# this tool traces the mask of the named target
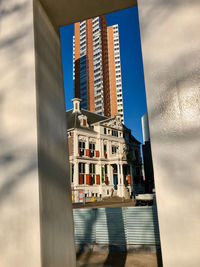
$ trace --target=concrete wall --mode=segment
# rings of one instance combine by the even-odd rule
[[[69,171],[67,140],[67,134],[63,83],[60,42],[59,37],[45,12],[37,0],[35,1],[34,10],[35,42],[36,64],[37,115],[38,125],[38,156],[39,178],[40,200],[41,243],[41,248],[42,266],[54,267],[75,266],[75,251],[73,231],[71,193],[71,187]]]
[[[39,217],[39,201],[38,178],[37,153],[36,99],[35,82],[34,36],[33,35],[33,12],[32,1],[28,0],[4,0],[0,2],[0,70],[1,74],[0,91],[0,122],[1,126],[0,135],[0,236],[0,267],[23,266],[29,266],[31,267],[40,266],[40,240]]]
[[[57,266],[74,266],[73,246],[71,253],[66,255],[58,249],[63,245],[66,252],[66,239],[73,240],[72,233],[70,199],[64,192],[64,187],[70,186],[64,181],[65,170],[64,139],[63,102],[61,88],[60,53],[58,41],[53,28],[58,32],[60,26],[130,6],[136,4],[135,0],[123,0],[68,1],[62,0],[54,1],[40,0],[50,19],[49,21],[42,9],[36,9],[37,22],[35,26],[36,42],[34,47],[32,0],[0,0],[0,57],[1,61],[0,106],[1,113],[0,150],[1,175],[0,186],[0,226],[1,230],[0,243],[1,258],[0,266],[40,266],[38,175],[36,112],[35,53],[36,47],[38,121],[40,184],[40,199],[43,206],[41,215],[42,245],[42,265]],[[199,143],[200,123],[199,90],[200,20],[199,16],[200,4],[198,0],[145,0],[139,0],[139,10],[147,99],[157,195],[159,217],[164,266],[199,266],[200,259],[199,246],[200,231],[199,227],[200,215],[199,211],[200,201],[199,190],[200,186]],[[54,59],[58,68],[54,67],[52,63]],[[67,219],[65,229],[63,219]],[[64,203],[60,200],[67,201],[64,209]],[[56,225],[55,216],[59,219]],[[47,83],[50,78],[52,83]],[[60,217],[60,212],[65,212]]]
[[[25,266],[35,267],[40,266],[75,266],[75,255],[72,218],[70,186],[67,179],[66,126],[62,77],[61,59],[59,39],[53,27],[38,2],[34,0],[35,6],[34,16],[35,26],[33,19],[33,4],[31,0],[2,0],[0,4],[0,69],[1,73],[0,94],[1,123],[0,140],[0,162],[1,166],[0,181],[0,267]]]
[[[172,1],[170,0],[141,0],[138,2],[145,80],[152,151],[157,199],[161,242],[164,266],[175,267],[200,266],[199,240],[200,232],[199,224],[200,220],[200,166],[199,162],[200,154],[200,44],[200,36],[199,32],[200,26],[200,2],[193,0]]]

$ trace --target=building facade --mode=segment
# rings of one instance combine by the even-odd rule
[[[131,134],[131,131],[122,124],[120,115],[110,118],[90,112],[80,108],[80,99],[73,99],[73,109],[66,112],[68,128],[68,136],[69,156],[71,175],[71,183],[72,189],[75,193],[79,190],[82,190],[85,196],[89,197],[93,196],[98,197],[105,197],[115,195],[127,198],[136,193],[135,188],[142,183],[142,173],[141,169],[142,161],[140,153],[140,142],[135,139]]]
[[[107,22],[104,16],[102,16],[80,22],[74,24],[73,51],[73,68],[74,90],[74,97],[82,99],[81,107],[92,112],[109,117],[112,117],[119,113],[123,123],[124,120],[122,88],[121,65],[120,57],[119,34],[118,25],[114,25],[107,27]]]

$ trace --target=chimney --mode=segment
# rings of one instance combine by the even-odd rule
[[[72,100],[73,104],[73,113],[76,112],[81,113],[80,110],[80,105],[81,99],[77,98],[73,98]]]

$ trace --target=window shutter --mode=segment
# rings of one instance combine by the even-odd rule
[[[89,185],[89,176],[91,175],[87,174],[86,175],[86,184]]]
[[[81,174],[79,174],[79,184],[83,184],[83,175]]]
[[[127,178],[128,184],[131,184],[131,176],[129,175],[127,175]]]
[[[100,185],[100,175],[98,173],[96,176],[96,184]]]

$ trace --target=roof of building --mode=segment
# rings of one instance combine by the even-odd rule
[[[87,116],[87,119],[89,126],[94,123],[104,120],[108,119],[108,117],[103,116],[83,109],[81,109],[80,113],[76,112],[73,112],[73,109],[66,111],[67,125],[68,129],[75,128],[84,128],[85,130],[85,127],[82,127],[80,124],[80,120],[79,122],[78,116],[83,115]],[[90,128],[91,130],[91,127]]]
[[[114,118],[111,118],[97,114],[93,112],[88,111],[83,109],[80,110],[80,112],[73,112],[73,109],[71,109],[67,111],[66,110],[67,127],[68,129],[77,128],[87,129],[88,130],[93,131],[93,127],[92,129],[91,125],[98,122],[102,122],[102,123],[112,119]],[[81,126],[78,116],[83,115],[84,115],[87,117],[87,121],[89,125],[89,128],[84,128],[86,127]],[[142,144],[133,136],[130,132],[130,140],[139,144]],[[125,129],[131,132],[125,125],[123,125],[124,129]]]

